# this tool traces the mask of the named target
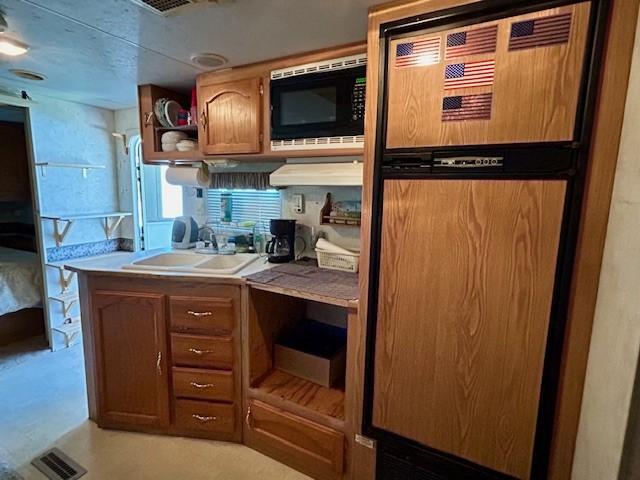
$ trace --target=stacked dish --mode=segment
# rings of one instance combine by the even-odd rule
[[[154,105],[154,113],[159,123],[164,127],[171,128],[178,126],[178,115],[182,108],[179,103],[168,98],[159,98]]]
[[[198,144],[196,140],[192,139],[184,139],[176,143],[176,149],[181,152],[184,152],[197,150],[198,146]]]
[[[184,141],[188,141],[188,135],[184,132],[174,131],[170,131],[163,134],[161,138],[162,146],[162,151],[166,152],[179,151],[186,151],[178,149],[178,144]]]

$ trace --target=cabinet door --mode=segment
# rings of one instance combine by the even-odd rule
[[[482,180],[387,180],[384,187],[378,316],[376,332],[373,414],[374,425],[431,447],[524,480],[529,475],[535,431],[566,186],[566,181]]]
[[[260,135],[261,101],[261,92],[262,87],[260,78],[250,79],[200,87],[198,94],[201,112],[199,138],[203,154],[234,154],[259,153],[261,145]]]
[[[117,427],[142,426],[164,427],[169,425],[169,396],[166,328],[165,321],[165,299],[163,294],[105,291],[99,290],[92,295],[93,322],[95,326],[94,341],[98,390],[98,417],[100,425]]]

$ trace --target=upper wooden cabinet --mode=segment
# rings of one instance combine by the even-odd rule
[[[442,146],[573,141],[580,95],[590,13],[590,1],[469,26],[411,36],[407,34],[390,42],[388,57],[388,114],[386,148],[408,148]]]
[[[188,109],[190,105],[190,100],[188,95],[183,94],[153,85],[143,85],[138,87],[140,123],[140,130],[142,138],[142,155],[144,163],[151,164],[164,164],[170,162],[192,162],[202,159],[201,151],[181,152],[175,151],[165,152],[162,148],[162,135],[168,131],[179,130],[184,132],[191,138],[197,138],[197,129],[196,125],[173,128],[167,128],[160,124],[154,108],[157,101],[161,98],[167,98],[177,101],[183,108]]]
[[[98,382],[98,421],[100,426],[115,427],[135,426],[164,427],[169,426],[169,385],[165,315],[165,298],[164,294],[118,291],[95,291],[91,297],[95,360]]]
[[[244,154],[259,153],[261,149],[261,126],[262,96],[263,88],[261,78],[253,78],[245,80],[238,80],[225,83],[201,86],[198,90],[198,103],[200,111],[199,128],[200,150],[206,155],[229,154]]]

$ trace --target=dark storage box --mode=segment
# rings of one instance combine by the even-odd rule
[[[341,328],[310,320],[301,323],[281,336],[275,345],[275,368],[326,387],[331,387],[344,384],[346,360],[346,330]]]

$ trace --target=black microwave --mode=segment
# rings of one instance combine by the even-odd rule
[[[366,80],[366,66],[357,66],[337,70],[313,73],[306,73],[285,78],[271,80],[270,87],[271,113],[271,140],[277,140],[364,135],[364,115]]]

